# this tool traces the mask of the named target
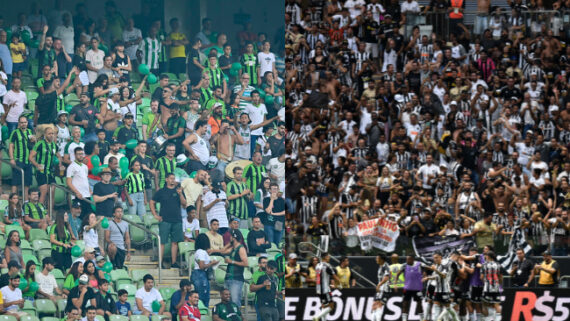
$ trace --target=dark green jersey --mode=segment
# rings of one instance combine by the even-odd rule
[[[247,185],[250,191],[256,191],[260,185],[266,174],[267,176],[265,165],[260,165],[258,166],[252,163],[244,168],[243,176],[246,180]]]
[[[15,160],[21,162],[25,164],[29,164],[29,157],[30,149],[32,146],[29,141],[29,137],[33,135],[31,130],[27,129],[23,130],[18,128],[13,131],[10,137],[10,144],[14,144],[14,153],[13,155]]]
[[[126,182],[125,186],[126,186],[128,194],[132,194],[140,192],[144,192],[145,188],[145,183],[144,176],[142,172],[140,172],[136,174],[133,172],[129,172],[125,178]]]
[[[213,310],[213,314],[217,315],[221,320],[241,321],[242,319],[240,308],[233,302],[229,301],[228,303],[221,302],[214,306]]]
[[[253,54],[243,54],[240,59],[240,62],[242,66],[242,73],[246,73],[250,76],[250,80],[249,85],[253,86],[257,86],[258,84],[258,77],[257,70],[259,66],[257,57],[256,55],[252,53]]]
[[[24,216],[28,216],[33,219],[42,219],[45,217],[46,211],[45,206],[39,202],[35,204],[30,202],[26,202],[23,207],[24,215]]]
[[[133,127],[129,128],[124,125],[122,125],[115,130],[113,136],[120,144],[126,144],[126,142],[132,139],[138,139],[138,131]]]
[[[199,102],[202,107],[206,105],[204,104],[213,97],[213,92],[208,88],[201,88],[199,89],[200,93],[200,98]]]
[[[235,199],[229,201],[228,214],[232,215],[241,219],[248,219],[248,201],[246,196],[243,197],[239,197]],[[245,182],[240,182],[232,181],[228,183],[226,193],[228,197],[234,195],[243,193],[244,190],[247,189]]]
[[[58,225],[54,224],[53,225],[49,227],[49,235],[55,235],[57,241],[68,245],[71,239],[71,235],[67,228],[64,228],[65,233],[65,237],[64,238],[60,238],[57,231],[57,226]],[[61,253],[70,251],[71,250],[67,249],[62,246],[55,245],[55,243],[52,243],[51,249],[55,251]]]
[[[36,157],[35,158],[37,163],[44,165],[43,173],[48,174],[52,173],[52,168],[54,164],[54,159],[58,157],[56,156],[57,150],[57,146],[55,142],[50,143],[43,139],[36,143],[33,149],[36,153]]]
[[[243,275],[244,271],[244,267],[233,264],[231,264],[231,263],[227,265],[225,280],[229,280],[244,281],[244,277]],[[240,244],[237,248],[233,249],[229,255],[230,259],[234,261],[235,262],[240,262],[241,258],[239,254],[239,250],[244,246]]]
[[[210,74],[209,90],[213,90],[214,87],[218,86],[223,87],[224,76],[223,72],[219,67],[214,69],[209,67],[205,69],[204,69],[202,73],[205,74],[206,72],[209,76]]]
[[[166,175],[170,173],[174,173],[174,171],[176,168],[176,159],[169,160],[166,156],[163,156],[156,161],[155,168],[158,170],[159,174],[159,187],[157,188],[163,188],[165,184],[165,179]]]

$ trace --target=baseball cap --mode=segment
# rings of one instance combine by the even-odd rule
[[[95,251],[96,250],[92,247],[86,247],[84,251],[84,253],[94,253]]]
[[[82,274],[79,278],[79,284],[83,284],[84,285],[88,284],[89,279],[87,275],[86,274]]]
[[[290,253],[288,257],[290,259],[297,259],[298,257],[296,253]]]
[[[125,119],[128,118],[134,118],[134,115],[132,113],[128,112],[129,113],[126,113],[124,117]]]
[[[242,231],[236,230],[232,230],[231,232],[231,236],[239,241],[242,241],[243,240],[243,236],[241,232]]]
[[[98,262],[106,259],[102,256],[100,255],[99,254],[96,258],[97,263]]]
[[[455,101],[451,101],[450,105],[457,105],[457,102]]]
[[[185,154],[180,154],[176,157],[176,161],[177,165],[182,165],[188,162],[189,159],[188,158]]]
[[[59,112],[58,110],[57,117],[58,117],[65,114],[66,115],[68,115],[68,112],[64,110],[60,110]]]
[[[72,208],[81,208],[81,204],[80,202],[76,200],[77,201],[73,201],[72,204]]]
[[[110,89],[109,92],[109,96],[112,96],[116,94],[119,94],[119,89],[115,87],[114,87]]]

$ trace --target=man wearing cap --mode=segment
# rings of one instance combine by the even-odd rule
[[[18,320],[22,317],[28,314],[19,310],[24,307],[25,300],[23,299],[22,292],[19,288],[20,282],[20,274],[15,274],[10,276],[9,280],[9,284],[5,286],[0,289],[2,295],[3,301],[3,305],[4,315],[13,316]]]
[[[126,149],[126,142],[133,139],[138,140],[138,130],[133,127],[134,117],[133,113],[127,112],[123,119],[123,125],[119,127],[114,131],[113,135],[113,139],[118,141],[121,149]],[[128,149],[132,153],[132,149]],[[131,154],[127,156],[132,156]]]
[[[546,250],[543,254],[544,261],[539,264],[536,264],[534,268],[535,275],[539,275],[538,285],[541,287],[547,287],[551,288],[556,286],[558,284],[560,277],[560,270],[559,263],[552,259],[552,255],[550,251]]]
[[[192,283],[187,279],[182,279],[179,284],[180,289],[176,290],[172,295],[170,301],[170,306],[169,308],[173,318],[173,321],[176,321],[178,312],[185,304],[189,300],[191,296],[192,288]]]
[[[73,263],[77,262],[81,262],[83,264],[86,262],[91,261],[94,263],[96,263],[96,250],[92,247],[85,247],[84,253],[83,256],[80,257],[76,259]]]
[[[95,203],[96,208],[95,213],[100,221],[103,217],[112,218],[113,209],[114,205],[118,198],[118,194],[114,185],[110,182],[112,173],[110,168],[107,167],[102,169],[99,174],[102,180],[94,185],[93,192],[93,200]],[[97,226],[99,248],[101,249],[101,254],[104,255],[104,231],[100,223]]]
[[[71,205],[70,212],[68,218],[70,226],[71,226],[72,234],[76,239],[79,239],[79,231],[81,231],[82,221],[80,217],[81,215],[81,204],[78,200],[74,200]]]
[[[250,285],[250,291],[256,293],[256,300],[261,320],[268,321],[279,321],[279,311],[277,307],[277,301],[276,303],[277,293],[278,281],[275,275],[278,265],[276,261],[270,259],[267,263],[265,274],[259,277],[256,283]]]
[[[71,289],[67,299],[67,303],[65,309],[65,313],[69,312],[73,309],[78,309],[81,315],[85,316],[86,312],[86,308],[88,303],[94,307],[96,306],[95,293],[93,289],[88,285],[89,279],[86,274],[82,274],[78,280],[78,285]]]
[[[241,232],[237,229],[231,231],[231,242],[232,246],[230,254],[225,258],[225,262],[228,264],[224,283],[226,288],[231,292],[231,299],[236,305],[241,306],[242,298],[242,291],[244,283],[244,269],[249,267],[246,248],[242,244],[244,240]]]
[[[85,129],[85,133],[83,138],[85,142],[97,140],[96,129],[96,121],[99,115],[99,110],[92,105],[90,101],[90,95],[86,92],[82,92],[79,97],[80,103],[72,108],[70,113],[69,124],[75,126],[79,126]]]
[[[42,297],[51,300],[55,302],[59,295],[64,297],[62,298],[66,298],[62,291],[58,287],[55,277],[50,272],[54,270],[54,260],[50,257],[45,257],[42,261],[43,268],[41,272],[35,274],[35,280],[38,284],[39,288],[37,293]]]

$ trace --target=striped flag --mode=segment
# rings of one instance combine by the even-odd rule
[[[497,256],[497,260],[505,270],[510,270],[513,262],[516,258],[516,248],[522,248],[526,256],[530,255],[532,248],[526,241],[525,235],[523,230],[518,226],[514,228],[514,232],[510,241],[508,250],[506,254],[501,256]]]

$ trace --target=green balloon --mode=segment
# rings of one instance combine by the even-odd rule
[[[21,278],[20,281],[19,287],[22,291],[23,290],[28,286],[28,282],[27,279],[23,278]]]
[[[103,220],[101,222],[101,227],[105,229],[109,227],[109,222],[108,218],[103,218]]]
[[[96,176],[99,175],[100,171],[101,173],[102,167],[93,167],[92,172],[92,174]]]
[[[126,148],[129,149],[133,149],[137,146],[138,142],[136,139],[132,139],[126,142]]]
[[[72,256],[75,257],[80,257],[82,253],[82,251],[80,247],[81,246],[76,245],[72,247],[71,252]]]
[[[234,62],[231,66],[230,70],[234,69],[234,70],[238,71],[242,68],[241,63],[237,62]]]
[[[158,79],[155,74],[149,74],[148,78],[147,79],[147,80],[149,84],[153,84],[157,83]]]
[[[91,209],[94,211],[92,212],[96,212],[96,204],[92,198]]]
[[[139,72],[143,75],[145,75],[149,74],[150,71],[147,65],[145,64],[140,64],[138,68]]]
[[[230,75],[233,77],[237,77],[239,73],[239,71],[234,69],[230,69]]]
[[[17,221],[13,221],[12,225],[15,226],[20,226],[20,223]]]
[[[113,270],[113,266],[111,262],[106,262],[103,266],[103,271],[109,273]]]
[[[34,39],[33,41],[32,39],[31,46],[33,48],[38,48],[39,46],[39,41],[40,43],[39,39]]]
[[[122,157],[119,162],[119,165],[121,169],[128,169],[129,165],[129,159],[128,161],[127,157]]]
[[[265,91],[262,89],[257,89],[259,93],[261,99],[265,99],[266,95]]]
[[[29,32],[26,30],[24,30],[20,35],[21,38],[24,43],[28,45],[30,44],[31,37]]]
[[[54,165],[58,165],[59,163],[59,158],[55,157],[53,159],[53,163]]]
[[[229,82],[229,76],[228,78],[227,74],[224,73],[223,76],[226,82]],[[235,75],[234,76],[234,77],[238,75],[237,74]],[[231,69],[230,72],[231,74]]]
[[[126,154],[126,150],[124,149],[120,149],[119,152],[120,153],[124,155]]]
[[[30,290],[32,292],[36,292],[39,288],[39,284],[37,282],[33,281],[32,281],[30,285],[29,291]]]
[[[82,127],[80,127],[81,137],[84,137],[85,131],[86,130]]]
[[[195,172],[194,170],[190,175],[189,177],[191,178],[195,178],[197,174],[196,170]]]
[[[152,302],[152,308],[153,312],[157,313],[158,312],[160,311],[161,305],[159,301],[156,300]]]
[[[274,96],[268,95],[266,97],[265,95],[264,101],[265,99],[265,104],[268,105],[273,105],[274,103]]]
[[[128,175],[129,171],[128,167],[127,169],[121,169],[121,176],[124,178]]]
[[[65,108],[65,109],[69,114],[73,108],[73,106],[71,105],[67,105]]]
[[[100,157],[97,155],[95,155],[91,157],[91,162],[94,167],[100,167],[101,163],[100,161]]]

